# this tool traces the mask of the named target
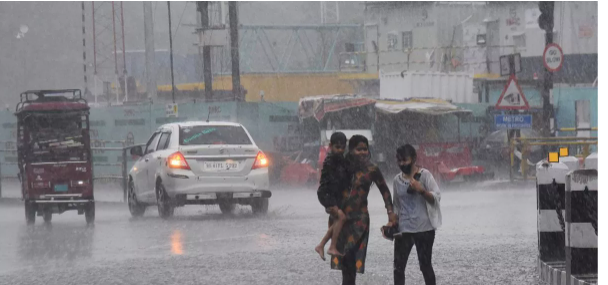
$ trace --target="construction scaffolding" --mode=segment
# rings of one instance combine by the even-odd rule
[[[321,1],[320,3],[321,17],[321,22],[324,24],[337,24],[340,22],[339,13],[339,2],[337,1]]]
[[[125,48],[123,2],[105,1],[91,1],[92,21],[93,49],[93,95],[96,104],[99,100],[110,103],[114,97],[117,104],[128,99],[127,89],[125,84],[127,75]],[[119,88],[111,88],[112,85],[124,87],[124,91],[119,91]]]
[[[340,64],[339,60],[340,52],[347,50],[358,51],[357,47],[363,47],[363,27],[359,25],[335,24],[321,25],[239,25],[239,45],[241,69],[241,73],[311,73],[338,72]],[[228,46],[212,47],[212,69],[214,74],[230,74],[230,51]]]

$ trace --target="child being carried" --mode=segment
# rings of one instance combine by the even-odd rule
[[[330,246],[328,250],[328,254],[342,256],[343,254],[338,251],[336,247],[338,238],[343,225],[346,220],[346,216],[340,208],[342,205],[342,199],[343,191],[350,187],[350,178],[348,170],[348,162],[344,156],[347,140],[345,134],[341,132],[332,133],[329,146],[330,151],[324,161],[320,181],[320,185],[317,192],[318,198],[321,204],[325,207],[326,211],[330,216],[328,225],[328,229],[320,244],[315,247],[315,250],[319,255],[325,261],[324,248],[330,238],[331,240]]]

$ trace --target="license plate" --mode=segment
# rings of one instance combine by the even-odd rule
[[[235,161],[217,161],[211,162],[205,161],[203,167],[204,170],[217,171],[231,171],[235,170],[239,168],[239,163]]]
[[[57,192],[67,192],[68,190],[68,185],[66,184],[55,184],[54,187],[54,191]]]
[[[187,200],[203,200],[212,199],[216,199],[217,197],[215,193],[211,193],[207,194],[194,194],[188,195],[186,196]]]

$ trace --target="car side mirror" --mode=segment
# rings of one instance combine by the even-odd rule
[[[132,156],[136,156],[139,157],[143,156],[143,151],[141,146],[136,146],[130,149],[130,153]]]

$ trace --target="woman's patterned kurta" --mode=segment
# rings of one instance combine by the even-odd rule
[[[369,233],[370,220],[369,216],[367,199],[372,183],[375,183],[381,192],[386,208],[392,210],[392,201],[390,192],[378,167],[370,162],[366,162],[365,166],[354,172],[351,187],[343,192],[343,202],[341,208],[347,217],[347,219],[341,231],[337,246],[338,250],[344,254],[354,253],[355,257],[357,273],[364,273],[366,253]],[[342,270],[342,257],[336,256],[332,256],[331,263],[331,269]]]

